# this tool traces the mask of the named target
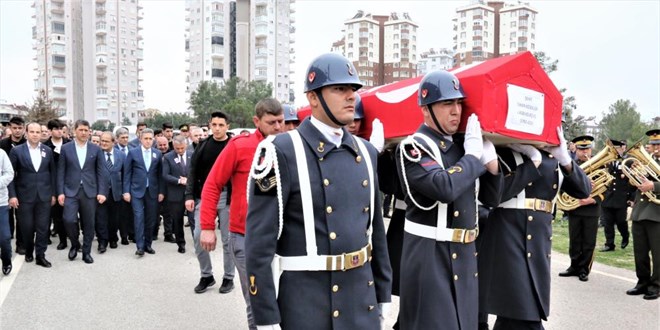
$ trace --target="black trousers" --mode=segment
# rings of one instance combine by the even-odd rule
[[[640,221],[633,221],[632,225],[632,229],[634,252],[636,274],[638,279],[637,287],[646,287],[657,292],[660,288],[660,222],[645,220]],[[651,270],[651,258],[649,252],[653,260],[653,267]]]
[[[21,229],[21,221],[19,220],[19,216],[16,211],[16,209],[10,208],[8,209],[9,215],[10,234],[15,238],[16,242],[16,248],[23,247],[23,237]]]
[[[66,242],[67,234],[66,236],[66,231],[63,220],[63,207],[57,203],[51,207],[51,217],[53,222],[53,226],[55,231],[59,238],[60,242]]]
[[[583,272],[589,274],[592,264],[598,229],[598,221],[599,217],[595,216],[584,216],[574,215],[569,213],[569,255],[571,259],[571,267],[575,269],[579,272]]]
[[[183,224],[183,218],[185,211],[185,203],[182,199],[182,201],[168,201],[168,206],[169,212],[171,216],[172,226],[172,232],[175,237],[177,245],[185,245],[184,229]]]
[[[498,316],[494,325],[493,330],[543,330],[544,328],[542,324],[541,320],[535,321],[517,320],[504,317]]]
[[[159,213],[160,217],[158,218],[154,229],[153,236],[156,237],[158,233],[160,225],[160,219],[162,218],[163,225],[164,235],[172,235],[173,233],[172,215],[170,211],[170,206],[168,201],[164,200],[165,201],[159,202]]]
[[[111,241],[116,242],[118,241],[117,232],[119,228],[118,219],[119,212],[117,207],[118,203],[112,198],[112,192],[110,192],[105,202],[97,206],[96,215],[96,221],[95,226],[96,234],[99,244],[105,244]]]
[[[80,216],[80,222],[83,233],[82,253],[87,254],[91,254],[91,245],[95,235],[96,210],[98,203],[95,197],[91,198],[87,197],[81,186],[77,196],[73,197],[66,196],[63,208],[63,218],[67,233],[73,247],[80,247],[79,236],[78,213]]]
[[[614,238],[615,240],[615,233],[614,229],[615,224],[622,238],[622,241],[628,241],[630,234],[628,228],[628,224],[626,220],[627,216],[627,207],[621,208],[615,208],[601,207],[601,217],[603,221],[604,228],[604,232],[606,240],[605,245],[609,247],[614,247],[615,245]]]
[[[126,239],[130,238],[134,239],[134,217],[132,208],[130,203],[125,201],[122,199],[118,204],[119,215],[120,223],[120,234],[122,239]]]
[[[38,257],[44,257],[47,247],[47,243],[50,233],[49,229],[50,223],[50,201],[36,201],[34,202],[21,202],[17,210],[17,215],[21,222],[21,232],[23,236],[22,240],[23,246],[26,250],[26,256],[31,256],[35,250]]]

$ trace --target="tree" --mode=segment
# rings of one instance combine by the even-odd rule
[[[229,116],[230,122],[234,127],[253,127],[252,118],[256,104],[261,100],[272,95],[272,86],[261,81],[254,81],[246,82],[237,77],[232,77],[221,86],[214,82],[207,81],[201,82],[196,91],[192,93],[189,101],[190,107],[201,121],[205,121],[215,111],[223,111]]]
[[[40,90],[38,95],[31,106],[26,105],[27,111],[25,118],[26,122],[36,122],[45,125],[49,121],[53,119],[57,119],[60,117],[59,110],[57,106],[53,106],[53,102],[46,94],[45,90]]]
[[[538,51],[540,52],[534,52],[533,54],[536,58],[538,62],[539,62],[546,73],[549,74],[557,70],[558,66],[558,60],[554,60],[554,61],[542,51]]]
[[[91,129],[93,130],[100,131],[113,131],[115,127],[115,123],[111,122],[107,120],[97,120],[91,125]]]
[[[123,117],[121,124],[122,125],[131,125],[131,122],[129,118],[127,117]]]
[[[163,123],[170,123],[176,128],[183,124],[188,124],[192,123],[196,121],[194,118],[187,114],[179,113],[156,113],[152,118],[148,118],[144,120],[145,124],[150,128],[154,129],[157,128],[161,128]]]
[[[641,138],[645,136],[645,132],[651,128],[651,125],[642,122],[640,113],[636,109],[636,105],[629,100],[620,99],[609,106],[608,111],[598,125],[601,127],[599,136],[597,138],[598,143],[596,148],[600,149],[604,146],[604,142],[609,138],[617,140],[623,140],[628,142],[630,147]]]

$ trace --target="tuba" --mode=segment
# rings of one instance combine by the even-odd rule
[[[621,166],[622,171],[628,178],[631,185],[637,187],[647,180],[658,182],[660,182],[660,166],[644,148],[639,142],[628,150],[628,157],[623,160]],[[650,191],[641,193],[647,197],[649,201],[656,204],[660,204],[660,200],[657,195]]]
[[[609,185],[614,179],[614,178],[605,167],[610,163],[614,161],[619,157],[618,153],[610,141],[607,141],[605,148],[586,162],[580,165],[589,178],[592,184],[592,190],[590,197],[600,195],[606,192]],[[556,199],[557,206],[560,210],[567,211],[573,210],[579,207],[579,200],[565,193],[561,193]]]

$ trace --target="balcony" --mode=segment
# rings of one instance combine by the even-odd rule
[[[267,37],[268,35],[268,31],[267,27],[263,26],[259,26],[255,28],[255,37]]]
[[[53,77],[52,86],[55,89],[66,89],[66,79],[63,77]]]
[[[267,56],[268,54],[268,50],[264,47],[260,48],[256,48],[255,53],[256,56]]]
[[[103,55],[97,55],[96,64],[97,67],[100,68],[105,68],[107,65],[107,56]]]
[[[255,5],[256,6],[267,6],[269,1],[270,0],[256,0],[254,1]]]
[[[106,34],[106,23],[102,21],[96,23],[96,35],[98,36],[102,36]]]
[[[104,15],[106,12],[105,5],[97,5],[96,8],[96,14],[99,15]]]
[[[289,37],[289,42],[291,43],[295,43],[296,39],[295,40],[295,36],[294,34],[290,34]]]
[[[224,56],[224,46],[222,45],[212,45],[211,52],[212,59],[213,58],[223,58]]]
[[[224,78],[224,73],[223,69],[212,69],[212,78]]]
[[[290,21],[291,23],[295,23],[296,22],[295,17],[295,15],[290,15]]]
[[[260,16],[255,16],[255,25],[257,26],[265,24],[268,24],[268,17],[265,15],[258,15]]]
[[[64,6],[60,5],[52,5],[51,8],[51,13],[59,15],[63,15],[64,13]]]
[[[290,7],[290,13],[295,13],[296,11],[296,6],[294,2],[292,0],[290,3],[289,9]]]
[[[66,100],[66,92],[64,92],[60,90],[54,90],[53,93],[50,94],[50,97],[54,100]]]
[[[98,4],[105,4],[106,2],[106,0],[96,0],[95,2]]]
[[[97,72],[96,75],[97,80],[103,80],[107,79],[107,75],[106,75],[105,71],[100,71],[102,72]]]

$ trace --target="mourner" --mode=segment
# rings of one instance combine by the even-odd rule
[[[391,280],[391,269],[388,257],[376,175],[377,150],[365,140],[349,134],[345,126],[353,121],[355,102],[355,92],[362,84],[353,65],[349,60],[338,54],[324,54],[313,60],[307,70],[304,88],[313,115],[301,123],[297,130],[275,136],[260,145],[253,164],[247,227],[246,247],[250,297],[256,322],[265,329],[353,329],[380,329],[380,322],[390,302]]]
[[[407,204],[401,261],[400,306],[400,329],[477,329],[478,299],[477,256],[474,241],[478,233],[476,181],[480,181],[479,199],[484,205],[493,207],[498,205],[502,179],[498,169],[497,156],[493,144],[483,138],[478,117],[473,113],[468,119],[464,134],[456,134],[461,120],[462,104],[465,95],[458,79],[451,73],[444,71],[433,71],[424,77],[419,86],[418,103],[422,110],[424,122],[413,135],[402,141],[397,153],[397,165]]]

